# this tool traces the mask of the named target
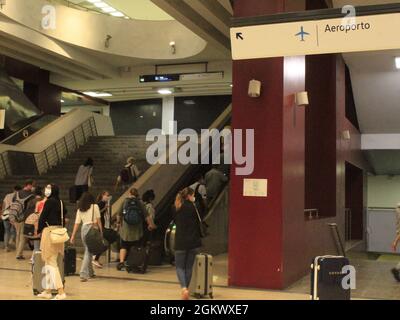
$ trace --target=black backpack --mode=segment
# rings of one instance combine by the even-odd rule
[[[123,212],[124,221],[129,225],[139,225],[143,223],[143,213],[140,207],[138,201],[140,200],[133,198],[129,199],[127,199],[124,205]]]

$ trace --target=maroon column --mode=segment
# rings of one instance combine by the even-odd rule
[[[301,249],[305,246],[303,233],[299,225],[304,227],[304,108],[295,106],[294,94],[305,90],[305,57],[284,57],[278,58],[233,61],[233,115],[232,124],[234,129],[255,129],[255,169],[251,176],[236,176],[234,164],[231,179],[229,261],[229,285],[276,289],[280,289],[297,279],[303,274],[306,259]],[[295,1],[273,0],[269,1],[249,0],[236,0],[234,9],[236,17],[274,14],[279,12],[305,10],[304,1]],[[268,198],[243,197],[243,178],[268,179]],[[247,94],[248,83],[252,78],[262,82],[262,95],[258,98],[249,98]]]

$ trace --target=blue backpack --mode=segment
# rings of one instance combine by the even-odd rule
[[[131,199],[127,199],[124,206],[123,210],[123,214],[124,220],[128,225],[137,225],[142,224],[143,220],[142,216],[144,216],[140,207],[139,208],[138,200],[133,198]]]

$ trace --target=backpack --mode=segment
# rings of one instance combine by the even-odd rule
[[[30,195],[27,197],[23,199],[20,198],[18,193],[17,192],[13,199],[13,201],[8,209],[9,218],[12,222],[16,221],[15,222],[19,223],[24,221],[26,217],[25,216],[25,208],[26,204],[30,199],[34,197],[34,195]]]
[[[120,173],[121,181],[126,184],[131,183],[133,179],[131,170],[131,166],[127,167],[124,167],[124,169],[122,169]]]
[[[24,228],[23,232],[25,237],[31,239],[36,239],[35,236],[35,232],[36,232],[38,228],[39,218],[39,214],[35,212],[35,213],[30,214],[25,221]]]
[[[128,225],[138,225],[142,224],[143,220],[142,216],[143,216],[142,210],[139,206],[138,202],[139,200],[133,198],[131,199],[127,199],[124,206],[123,210],[123,214],[124,220]]]

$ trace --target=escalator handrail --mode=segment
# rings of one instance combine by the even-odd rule
[[[31,126],[37,121],[43,118],[47,115],[43,113],[34,117],[31,118],[33,118],[32,121],[27,124],[23,127],[14,132],[13,134],[0,141],[0,144],[6,144],[6,142],[22,132]]]

